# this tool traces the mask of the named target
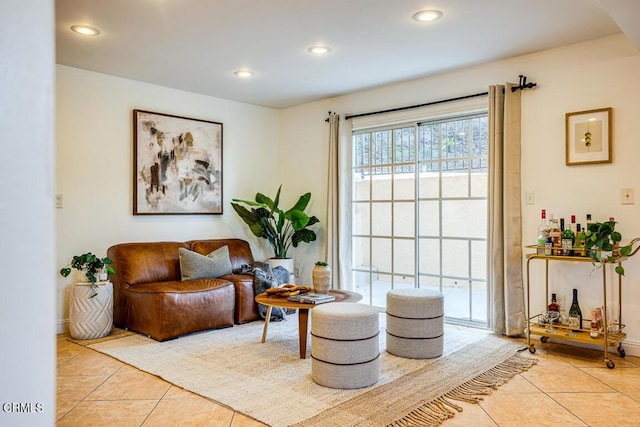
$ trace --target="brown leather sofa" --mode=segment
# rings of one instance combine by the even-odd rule
[[[107,255],[113,262],[115,273],[110,278],[114,286],[114,325],[147,335],[155,340],[162,341],[193,332],[209,329],[229,327],[236,323],[243,323],[259,319],[253,288],[253,275],[236,274],[244,264],[251,265],[254,261],[248,242],[238,239],[217,239],[213,240],[196,240],[184,242],[158,242],[117,244],[108,249]],[[215,278],[207,278],[181,281],[178,247],[186,248],[205,255],[225,245],[229,246],[229,253],[234,274]]]

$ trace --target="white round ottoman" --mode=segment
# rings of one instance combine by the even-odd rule
[[[366,387],[377,382],[379,378],[379,315],[378,311],[367,305],[345,302],[323,304],[313,309],[312,314],[311,338],[312,378],[318,384],[326,387],[342,389],[350,389]]]
[[[395,289],[387,292],[387,341],[386,346],[387,352],[400,357],[416,359],[434,358],[442,355],[444,330],[444,314],[443,293],[426,289],[410,288],[408,289]]]

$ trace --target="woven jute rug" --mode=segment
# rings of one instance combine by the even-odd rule
[[[297,319],[292,315],[287,321],[270,323],[266,344],[261,342],[263,322],[254,322],[229,328],[198,333],[161,343],[137,334],[87,345],[89,347],[163,379],[175,385],[203,396],[274,427],[294,425],[303,426],[383,426],[387,425],[420,426],[437,426],[460,410],[456,400],[476,402],[485,394],[534,364],[536,360],[520,354],[521,345],[480,331],[454,326],[445,326],[444,354],[440,358],[424,360],[403,359],[385,352],[384,316],[381,314],[381,375],[377,384],[358,390],[339,390],[322,387],[311,381],[311,359],[299,359]]]

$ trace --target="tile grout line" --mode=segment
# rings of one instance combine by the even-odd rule
[[[56,424],[61,421],[77,407],[83,402],[89,402],[86,398],[98,389],[98,388],[104,384],[124,366],[124,364],[117,369],[106,377],[101,383],[97,385],[90,391],[68,411],[64,415],[58,419],[56,419]],[[68,361],[64,362],[61,366],[73,359],[81,354],[81,351],[71,357]],[[77,345],[83,349],[87,348],[72,342],[72,344]],[[68,376],[61,376],[65,378],[69,378],[73,376],[66,375]],[[57,380],[62,377],[57,375]]]
[[[584,424],[585,427],[589,425],[583,419],[561,403],[548,393],[577,393],[575,392],[548,392],[535,384],[525,377],[523,375],[523,378],[540,391],[551,400],[564,409],[570,414]],[[560,361],[565,363],[573,370],[577,370],[582,372],[580,368],[565,360],[558,354],[551,349],[546,349],[545,352],[550,356],[552,356]],[[602,394],[602,392],[593,392],[598,394]]]
[[[158,406],[163,399],[164,399],[171,388],[171,384],[167,382],[169,386],[162,396],[158,399],[156,403],[147,415],[140,425],[140,427],[144,426],[144,425],[147,421],[151,415]],[[140,371],[146,373],[144,374],[149,374],[143,371],[142,371]]]
[[[559,394],[565,394],[580,393],[578,394],[591,393],[601,395],[605,394],[620,395],[630,398],[625,393],[619,390],[613,386],[601,380],[585,370],[586,369],[596,369],[593,367],[583,367],[575,366],[572,362],[567,362],[573,369],[577,370],[582,373],[583,373],[607,387],[614,391],[610,392],[601,392],[603,391],[595,392],[556,392]],[[547,396],[570,413],[582,422],[587,426],[589,425],[586,421],[582,419],[579,415],[575,413],[558,401],[546,392],[544,392]],[[562,356],[552,351],[553,355],[563,360]]]

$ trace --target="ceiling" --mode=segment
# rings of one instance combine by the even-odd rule
[[[281,108],[530,53],[619,33],[624,30],[640,49],[637,21],[640,16],[640,1],[628,0],[284,0],[56,0],[56,45],[57,63],[107,74],[212,96],[274,108]],[[425,9],[436,9],[444,12],[441,20],[420,24],[411,18],[414,13]],[[79,36],[68,29],[76,23],[100,28],[101,34],[93,37]],[[321,57],[310,55],[306,48],[316,44],[329,45],[333,51]],[[256,72],[252,79],[239,79],[232,72],[245,68]]]

